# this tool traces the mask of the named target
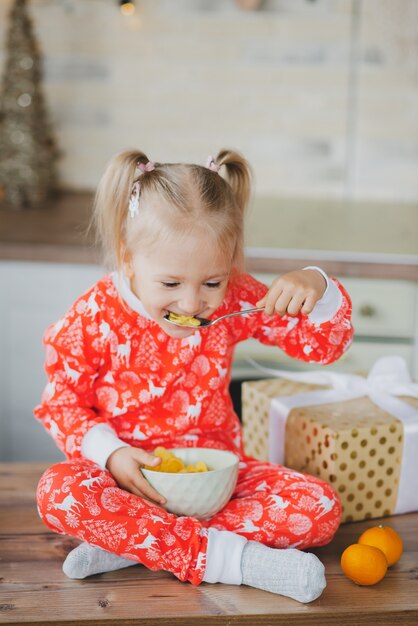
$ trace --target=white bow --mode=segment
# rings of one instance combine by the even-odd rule
[[[252,364],[265,373],[293,381],[330,386],[327,389],[273,398],[270,405],[269,424],[269,460],[275,463],[284,464],[284,447],[286,420],[291,410],[296,407],[316,405],[349,400],[367,396],[378,406],[403,422],[404,438],[397,502],[395,514],[418,509],[418,410],[396,397],[401,395],[418,398],[418,386],[411,378],[405,360],[397,355],[379,358],[371,369],[367,378],[353,374],[339,373],[329,371],[295,372],[262,367],[251,359]]]

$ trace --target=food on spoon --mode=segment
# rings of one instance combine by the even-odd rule
[[[154,451],[154,455],[162,459],[161,465],[155,467],[144,465],[145,469],[161,472],[176,473],[190,473],[205,472],[209,471],[208,467],[203,461],[199,461],[194,464],[185,465],[183,461],[178,457],[177,457],[171,452],[162,446],[157,446]]]
[[[196,327],[201,325],[201,321],[197,318],[192,316],[187,316],[170,312],[169,311],[168,319],[173,322],[180,325],[195,326],[197,326]]]

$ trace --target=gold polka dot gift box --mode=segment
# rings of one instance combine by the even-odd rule
[[[274,462],[321,478],[331,483],[339,494],[343,507],[343,521],[347,522],[418,510],[418,385],[411,380],[406,363],[401,357],[383,357],[376,362],[367,377],[328,371],[294,372],[262,368],[266,372],[273,373],[277,378],[242,383],[242,414],[245,451],[249,455],[261,460]]]

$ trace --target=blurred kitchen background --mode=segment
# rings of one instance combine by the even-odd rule
[[[252,164],[255,183],[247,230],[247,264],[250,271],[270,284],[275,275],[307,265],[319,265],[342,281],[352,296],[356,337],[351,350],[336,364],[328,367],[346,371],[366,371],[380,355],[401,354],[416,379],[418,367],[418,0],[179,0],[136,0],[133,13],[123,14],[118,0],[0,0],[0,65],[6,67],[10,11],[15,3],[30,14],[43,59],[42,89],[59,155],[56,165],[61,193],[39,206],[12,206],[0,192],[0,460],[53,460],[63,458],[31,414],[44,386],[42,332],[104,272],[90,235],[86,235],[93,191],[111,155],[130,146],[142,149],[155,161],[204,162],[222,147],[234,147],[243,153]],[[267,376],[254,370],[247,357],[271,366],[305,370],[310,368],[250,341],[238,347],[231,389],[238,411],[240,380]],[[24,134],[19,136],[24,146],[31,138]],[[4,79],[2,98],[7,96]]]

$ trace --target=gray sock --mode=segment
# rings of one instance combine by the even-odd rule
[[[137,562],[114,554],[98,547],[86,543],[82,543],[68,554],[63,565],[63,570],[67,577],[75,579],[81,579],[92,575],[120,569],[137,564]]]
[[[310,602],[319,597],[326,586],[326,582],[324,573],[325,568],[318,558],[313,554],[294,549],[273,549],[253,541],[248,541],[243,550],[241,565],[243,580],[243,584],[274,593],[289,597],[304,603]]]

